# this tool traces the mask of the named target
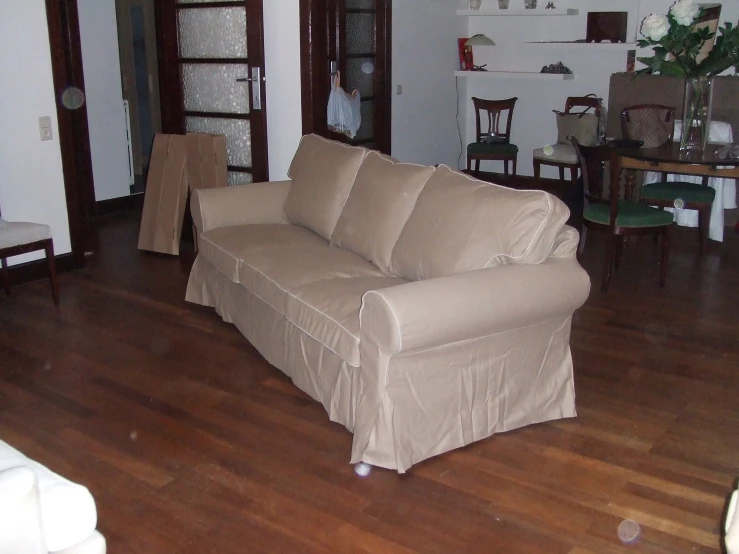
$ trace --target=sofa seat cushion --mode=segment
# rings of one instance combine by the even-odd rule
[[[327,245],[326,241],[306,228],[287,224],[252,224],[218,228],[207,231],[200,236],[199,243],[199,253],[212,264],[225,276],[233,282],[239,282],[238,270],[240,262],[248,255],[266,248],[287,245],[298,247],[323,246]]]
[[[27,466],[36,474],[38,485],[42,526],[47,549],[51,552],[66,549],[83,541],[94,532],[97,522],[97,513],[94,499],[86,487],[72,482],[55,473],[36,461],[29,459],[22,453],[6,443],[0,440],[0,472],[15,467]]]
[[[382,272],[372,264],[351,251],[325,246],[302,246],[298,245],[273,247],[248,254],[239,264],[239,282],[265,302],[284,315],[286,314],[285,302],[288,296],[297,287],[319,281],[336,280],[359,277],[383,277]]]
[[[389,275],[392,251],[423,187],[434,172],[434,168],[408,163],[397,163],[375,152],[370,152],[361,164],[357,177],[331,239],[331,244],[348,249],[371,261]]]
[[[305,135],[302,139],[288,171],[292,184],[285,203],[285,214],[291,222],[308,228],[329,241],[356,177],[361,163],[368,151],[363,148],[350,146],[314,135]]]
[[[285,315],[287,319],[297,327],[335,353],[349,364],[356,367],[360,366],[359,348],[360,336],[360,321],[359,316],[363,295],[368,291],[377,290],[402,284],[407,282],[401,279],[386,277],[355,277],[350,278],[322,280],[293,288],[287,296]]]
[[[567,206],[549,193],[535,190],[517,190],[483,182],[440,165],[425,186],[393,250],[391,264],[392,274],[409,280],[416,280],[441,277],[463,272],[514,263],[523,264],[539,264],[548,257],[555,239],[569,217]]]

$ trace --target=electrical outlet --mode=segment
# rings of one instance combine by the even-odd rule
[[[43,116],[39,118],[39,127],[40,137],[41,141],[49,141],[53,139],[53,134],[52,129],[51,120],[50,116]]]

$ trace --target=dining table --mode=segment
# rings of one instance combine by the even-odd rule
[[[642,148],[624,141],[612,141],[604,151],[604,157],[609,158],[612,164],[616,164],[613,175],[620,175],[624,170],[624,200],[634,200],[637,178],[636,171],[654,172],[712,178],[733,179],[739,184],[739,147],[730,145],[708,143],[703,151],[685,151],[680,149],[679,143],[671,142],[656,148]],[[615,149],[615,153],[610,151]]]

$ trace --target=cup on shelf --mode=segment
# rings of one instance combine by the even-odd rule
[[[482,0],[467,0],[467,2],[469,9],[474,10],[479,10],[481,6]]]
[[[497,0],[499,9],[508,9],[510,0]]]
[[[527,9],[535,9],[537,5],[537,0],[524,0],[526,10]]]

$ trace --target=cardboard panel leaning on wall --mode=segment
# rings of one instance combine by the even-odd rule
[[[139,249],[168,254],[178,255],[183,221],[188,193],[188,177],[186,169],[186,152],[185,137],[180,135],[155,134],[147,180],[138,244]]]

